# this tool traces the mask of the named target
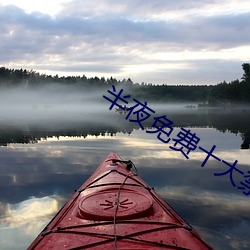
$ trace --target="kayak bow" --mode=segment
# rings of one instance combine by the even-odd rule
[[[174,211],[172,207],[168,204],[132,170],[134,164],[130,161],[125,161],[115,153],[110,153],[91,176],[74,194],[71,198],[37,237],[28,249],[116,249],[151,249],[190,249],[194,250],[203,249],[212,249],[190,225]]]

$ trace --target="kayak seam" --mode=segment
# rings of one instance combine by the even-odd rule
[[[91,185],[95,184],[94,183],[109,175],[109,174],[113,172],[117,172],[117,173],[126,177],[134,181],[140,185],[137,185],[143,187],[147,190],[153,190],[153,188],[149,186],[147,186],[138,180],[137,180],[130,176],[127,177],[127,175],[117,170],[113,169],[106,173],[101,176],[90,183],[85,187],[83,189],[79,189],[78,192],[81,192],[89,188],[96,187]],[[99,187],[106,185],[106,186],[111,185],[111,184],[106,183],[108,184],[100,184],[96,186],[100,186]],[[132,185],[136,186],[136,184],[124,184],[127,185]],[[133,175],[137,176],[137,174],[133,172],[132,171]],[[117,184],[119,185],[119,184],[121,185],[122,183]]]
[[[87,187],[89,188],[93,188],[105,186],[116,185],[121,185],[121,183],[115,182],[114,183],[110,183],[100,184],[92,186]],[[130,186],[134,186],[141,187],[141,185],[137,184],[130,183],[126,183],[123,185]],[[83,191],[87,188],[82,189],[84,190],[79,190],[82,191]],[[145,188],[147,189],[146,186]]]
[[[175,225],[170,227],[168,226],[163,227],[159,227],[152,229],[150,229],[142,231],[136,232],[126,235],[117,235],[117,240],[121,240],[125,239],[135,241],[143,242],[149,244],[151,244],[163,247],[167,247],[175,249],[187,250],[188,248],[181,247],[177,246],[170,245],[156,242],[133,238],[135,236],[139,236],[143,234],[149,233],[161,230],[178,229],[182,229],[187,230],[181,226],[179,226]],[[91,247],[102,244],[113,242],[114,238],[114,235],[106,234],[102,234],[86,232],[70,231],[56,231],[52,233],[65,233],[91,235],[97,236],[101,236],[112,237],[111,239],[107,239],[102,241],[92,243],[87,245],[75,247],[76,248],[70,248],[70,250],[74,250]]]
[[[176,224],[164,222],[154,221],[137,221],[123,220],[119,220],[115,222],[118,224],[142,224],[159,225],[172,225],[179,226]],[[100,226],[112,224],[114,223],[111,221],[105,221],[103,222],[94,223],[83,225],[72,226],[66,227],[58,227],[59,230],[75,228],[87,227],[92,226]]]

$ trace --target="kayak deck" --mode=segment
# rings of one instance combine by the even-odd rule
[[[212,249],[187,222],[177,214],[169,204],[168,204],[131,169],[133,165],[132,162],[123,160],[115,153],[110,153],[93,174],[75,193],[72,197],[38,236],[28,249],[125,249],[198,249]]]

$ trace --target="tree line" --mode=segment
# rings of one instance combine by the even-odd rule
[[[225,81],[221,83],[214,86],[211,90],[211,92],[209,96],[209,103],[212,104],[219,104],[222,102],[227,103],[225,102],[238,103],[250,103],[250,65],[249,63],[246,63],[242,64],[243,73],[241,80],[236,80],[232,81],[229,83],[225,82]]]
[[[57,75],[54,76],[45,74],[41,74],[33,70],[19,69],[11,69],[3,67],[0,67],[0,87],[12,87],[35,88],[52,84],[63,84],[69,86],[80,88],[84,91],[99,89],[103,89],[103,91],[110,89],[114,85],[127,89],[133,94],[133,98],[143,101],[172,102],[177,101],[185,101],[205,103],[211,106],[216,106],[231,103],[250,103],[250,64],[247,63],[242,64],[243,74],[242,78],[228,82],[224,81],[215,85],[170,85],[166,84],[160,85],[154,85],[151,83],[134,83],[130,78],[121,80],[111,77],[106,79],[103,77],[91,77],[89,78],[84,75],[80,76],[64,76],[60,77]]]

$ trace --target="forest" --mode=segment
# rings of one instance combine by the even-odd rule
[[[78,88],[84,92],[97,89],[105,91],[115,85],[130,91],[133,95],[133,98],[143,100],[158,102],[162,103],[183,101],[184,102],[196,102],[200,103],[200,106],[216,106],[227,105],[250,104],[250,63],[242,63],[243,75],[241,79],[232,80],[231,82],[222,82],[215,85],[170,85],[166,84],[158,85],[154,85],[151,83],[134,83],[130,78],[121,80],[118,80],[112,77],[106,79],[103,77],[92,77],[88,78],[84,75],[80,76],[64,76],[60,77],[57,75],[54,76],[45,74],[41,74],[33,70],[19,69],[11,69],[3,67],[0,67],[0,88],[11,88],[18,87],[30,89],[30,88],[34,89],[53,84],[61,84]]]

